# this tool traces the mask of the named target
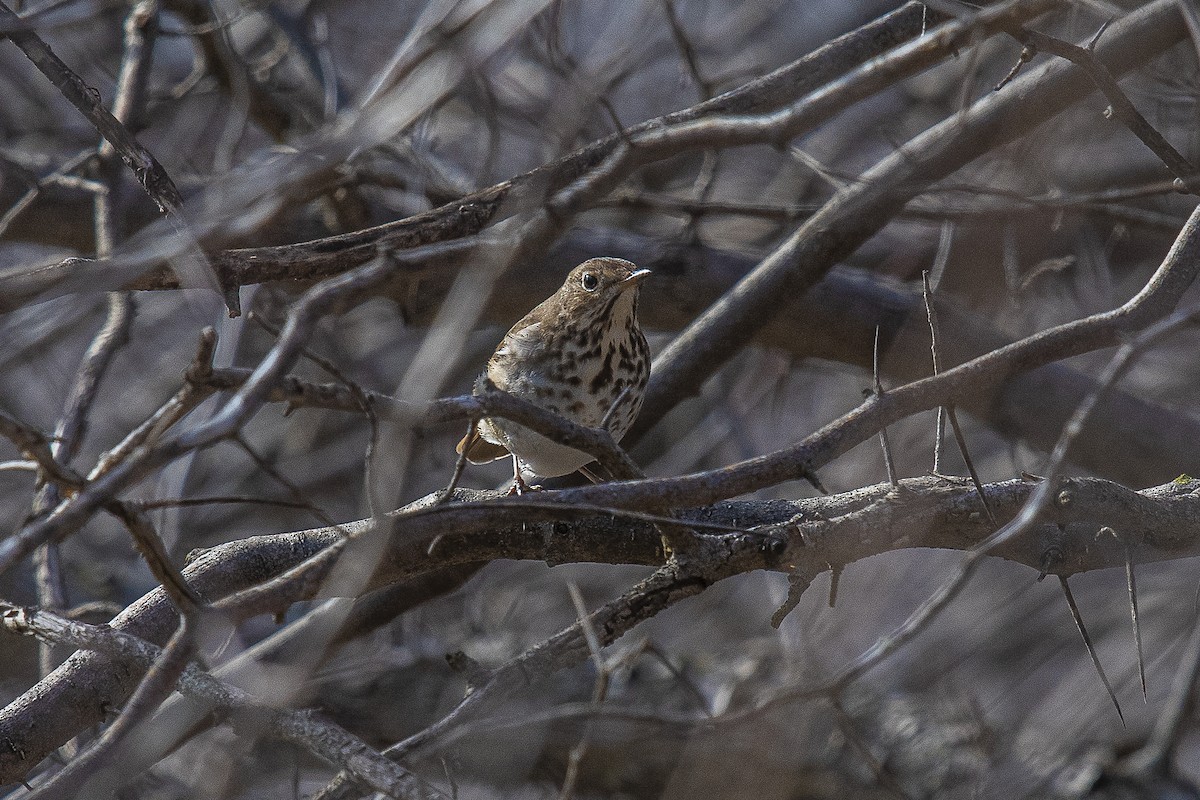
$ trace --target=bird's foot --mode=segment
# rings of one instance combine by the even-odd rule
[[[541,490],[541,487],[537,485],[531,485],[526,482],[518,473],[514,478],[513,482],[506,496],[520,496],[532,492]]]

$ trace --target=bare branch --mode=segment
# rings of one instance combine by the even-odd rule
[[[337,726],[309,712],[278,710],[262,703],[246,692],[216,679],[184,658],[175,677],[170,682],[172,689],[177,679],[179,691],[216,709],[233,714],[236,723],[262,726],[277,738],[295,742],[327,761],[350,771],[356,782],[398,798],[441,798],[441,794],[401,767],[382,757],[365,743]],[[45,612],[0,603],[0,625],[16,633],[31,634],[50,641],[69,644],[131,664],[147,668],[163,663],[165,654],[159,647],[127,633],[67,620]],[[94,778],[109,785],[129,779],[129,774],[115,774],[113,762]],[[172,642],[180,640],[181,627],[172,638]]]
[[[1070,66],[1050,64],[923,133],[864,173],[857,183],[838,194],[720,300],[698,317],[658,358],[634,435],[659,419],[678,399],[692,394],[717,363],[724,363],[744,341],[768,321],[774,298],[804,292],[878,230],[911,198],[988,150],[1021,135],[1078,100],[1091,85],[1088,75]],[[1184,28],[1173,0],[1163,0],[1143,7],[1114,26],[1096,54],[1115,75],[1132,68],[1183,38]],[[954,22],[960,35],[973,34],[986,27]],[[1010,12],[1016,7],[1003,5],[992,10]]]
[[[90,87],[57,57],[38,35],[26,27],[22,20],[5,5],[0,2],[0,23],[7,35],[80,112],[87,118],[113,147],[133,172],[138,181],[163,213],[176,211],[182,203],[181,197],[170,177],[158,162],[101,103],[98,92]]]
[[[1175,176],[1179,186],[1195,194],[1200,193],[1200,178],[1195,167],[1166,140],[1137,109],[1118,84],[1112,74],[1094,53],[1096,41],[1103,34],[1103,27],[1087,47],[1081,47],[1032,30],[1023,29],[1013,34],[1030,48],[1051,53],[1067,60],[1083,69],[1091,78],[1110,104],[1110,112],[1130,129],[1151,151],[1155,153]]]

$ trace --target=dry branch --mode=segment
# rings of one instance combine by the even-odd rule
[[[1000,31],[1002,24],[1019,23],[1054,5],[1053,0],[1015,0],[1000,10],[985,12],[981,22],[951,23],[890,59],[880,55],[924,31],[934,15],[915,2],[835,41],[792,64],[705,103],[634,126],[623,135],[639,139],[637,159],[620,158],[619,174],[627,174],[642,158],[665,158],[690,149],[719,145],[693,124],[722,115],[744,115],[761,112],[799,98],[832,80],[839,88],[823,97],[822,104],[793,121],[790,115],[729,116],[747,143],[802,133],[854,102],[932,64],[973,39],[980,30]],[[557,161],[424,214],[374,228],[288,246],[224,251],[212,254],[210,263],[224,288],[275,280],[310,281],[337,275],[368,262],[382,251],[415,248],[437,242],[471,237],[512,216],[541,209],[549,193],[563,190],[584,179],[595,185],[597,167],[629,147],[619,133],[592,144]],[[97,266],[76,258],[4,277],[2,309],[71,289]],[[457,271],[462,258],[439,258],[436,251],[423,259],[407,259],[396,264],[398,279],[406,283],[432,272]],[[169,270],[149,273],[128,286],[134,289],[178,288],[178,279]],[[656,152],[646,145],[668,130],[689,128],[701,132],[700,141],[660,143]],[[884,59],[858,69],[856,81],[834,80],[872,56]]]
[[[1029,74],[907,142],[836,195],[745,278],[695,320],[657,359],[636,431],[656,421],[680,399],[694,393],[716,365],[724,363],[748,337],[768,323],[777,297],[804,293],[898,213],[906,203],[939,180],[996,147],[1028,133],[1093,90],[1090,77],[1075,66],[1054,63]],[[1187,32],[1174,0],[1159,0],[1136,11],[1112,26],[1095,55],[1114,75],[1124,73],[1179,42]]]
[[[809,576],[890,550],[924,546],[969,551],[993,532],[971,482],[926,478],[901,481],[899,489],[886,484],[808,501],[736,501],[682,514],[683,520],[740,528],[747,533],[697,534],[682,574],[703,583],[758,569],[795,571]],[[591,508],[578,509],[518,499],[432,506],[432,495],[389,524],[390,547],[371,585],[403,584],[452,567],[496,559],[534,559],[553,564],[575,562],[654,565],[661,563],[660,536],[653,523],[622,519],[620,512]],[[1063,479],[1054,493],[1057,500],[1031,532],[997,547],[994,555],[1040,570],[1052,543],[1061,555],[1054,572],[1063,575],[1124,566],[1126,542],[1139,564],[1200,555],[1200,482],[1182,481],[1139,492],[1094,479]],[[96,697],[118,705],[138,681],[139,669],[127,663],[120,667],[97,653],[80,653],[0,713],[0,738],[20,748],[0,753],[0,782],[16,781],[54,747],[100,719]],[[372,521],[364,520],[342,526],[252,538],[206,550],[184,572],[190,584],[210,601],[273,578],[342,540],[343,531],[360,538],[371,534]],[[158,589],[132,605],[112,623],[116,629],[160,645],[171,634],[177,620],[166,594]],[[1002,523],[1018,512],[1036,485],[1016,480],[984,486],[988,501]],[[629,626],[604,627],[608,641],[627,631]],[[1118,531],[1122,537],[1095,537],[1103,526]],[[581,636],[576,655],[586,659],[588,650]],[[459,499],[476,500],[482,496],[459,490]]]
[[[347,769],[361,785],[398,797],[442,797],[438,793],[346,731],[310,712],[281,710],[262,703],[245,691],[222,682],[192,663],[184,662],[178,677],[179,689],[184,695],[203,703],[208,711],[217,710],[232,717],[235,724],[249,729],[266,730],[276,737],[297,743],[336,766]],[[12,632],[105,655],[110,658],[148,669],[162,661],[164,650],[139,638],[101,626],[88,625],[34,609],[24,609],[0,604],[0,625]],[[118,783],[129,779],[128,760],[133,754],[125,753],[119,761],[106,764],[88,787],[89,794],[111,791]],[[37,791],[44,792],[48,788],[38,785]]]
[[[33,549],[86,530],[104,511],[119,513],[136,533],[162,586],[126,609],[107,627],[64,637],[88,646],[0,712],[0,783],[31,777],[50,752],[126,702],[129,707],[85,755],[38,787],[47,794],[71,792],[89,778],[115,787],[217,720],[202,717],[216,707],[256,726],[267,720],[274,736],[296,742],[354,775],[329,787],[323,799],[369,789],[403,795],[426,794],[421,780],[347,733],[293,709],[273,713],[218,683],[232,678],[183,669],[191,638],[170,601],[192,614],[203,601],[226,631],[259,614],[283,615],[294,603],[329,596],[353,598],[355,615],[337,632],[331,622],[296,671],[320,664],[335,646],[467,580],[495,559],[654,566],[655,574],[512,661],[471,667],[470,692],[450,714],[386,752],[398,760],[436,751],[510,694],[587,658],[652,616],[724,579],[759,569],[789,574],[795,601],[816,574],[840,571],[862,558],[916,546],[967,551],[966,566],[899,631],[845,669],[834,693],[923,628],[921,610],[954,597],[985,553],[1060,576],[1197,555],[1200,488],[1189,478],[1140,492],[1103,480],[1050,478],[989,484],[938,478],[902,480],[812,500],[728,502],[734,497],[804,477],[913,413],[941,406],[970,409],[1006,433],[1016,429],[1047,445],[1080,395],[1088,412],[1117,370],[1097,381],[1054,363],[1158,331],[1200,274],[1200,209],[1195,210],[1146,287],[1119,306],[1012,343],[950,309],[939,308],[942,363],[929,377],[924,337],[900,332],[906,313],[923,335],[919,296],[830,270],[942,178],[1059,112],[1182,38],[1185,25],[1175,0],[1160,0],[1124,17],[1077,66],[1055,62],[926,131],[857,179],[804,160],[837,194],[797,229],[794,209],[777,218],[793,235],[758,266],[698,248],[664,253],[661,328],[677,328],[708,307],[658,362],[647,426],[751,339],[781,342],[797,355],[830,354],[861,366],[873,348],[856,346],[874,330],[876,396],[801,441],[787,440],[774,452],[697,474],[647,479],[605,432],[583,429],[500,394],[413,403],[363,391],[330,360],[319,360],[341,384],[315,385],[291,374],[331,317],[374,295],[399,292],[418,323],[440,302],[464,263],[494,278],[506,264],[520,265],[522,279],[552,271],[537,265],[549,241],[643,166],[705,149],[694,201],[660,204],[695,221],[695,214],[738,209],[708,198],[721,148],[758,143],[785,145],[846,108],[1001,30],[1016,29],[1053,4],[1052,0],[1009,0],[964,15],[913,41],[929,12],[914,2],[774,74],[707,103],[628,129],[524,175],[417,217],[312,243],[219,253],[219,270],[228,287],[274,279],[317,281],[296,301],[266,354],[252,368],[213,367],[215,335],[208,329],[180,390],[82,476],[70,468],[99,378],[87,382],[96,358],[85,359],[79,403],[69,402],[60,444],[0,412],[0,429],[53,483],[45,511],[0,542],[0,575],[9,579]],[[133,493],[148,479],[179,470],[203,449],[234,441],[305,504],[304,491],[246,438],[257,432],[247,425],[272,401],[372,415],[366,474],[371,518],[323,528],[243,539],[199,553],[176,572]],[[408,451],[375,431],[376,415],[401,432],[484,415],[507,416],[596,457],[622,481],[513,498],[461,491],[434,494],[388,515],[376,498],[375,445]],[[215,249],[233,229],[253,234],[301,194],[326,192],[330,164],[407,129],[366,106],[342,128],[306,138],[264,187],[231,190],[244,175],[199,195],[198,204],[233,196],[229,209],[207,209],[199,222]],[[1134,482],[1190,460],[1200,423],[1126,396],[1111,411],[1121,424],[1091,434],[1079,460]],[[162,263],[177,244],[157,224],[120,257],[0,276],[4,309],[50,294],[117,286],[152,263],[138,288],[173,288],[180,283]],[[485,33],[487,14],[524,14],[544,3],[491,3],[458,21],[474,34],[448,40],[470,52],[451,71],[451,84],[522,32],[522,25]],[[230,673],[286,651],[296,624],[226,664]],[[0,623],[27,636],[63,621],[8,604]],[[120,233],[107,195],[97,202],[97,252],[104,256]],[[701,91],[709,93],[698,57],[668,2],[671,30]],[[1129,434],[1128,409],[1136,410],[1144,452],[1110,464],[1120,436]],[[1156,769],[1168,758],[1188,696],[1178,689],[1172,719],[1152,756]],[[396,75],[418,65],[441,41],[398,52]],[[1022,399],[1043,398],[1051,386],[1059,414],[1021,414]],[[177,684],[186,691],[226,693],[152,710]],[[527,302],[534,283],[521,279],[499,303]],[[201,401],[220,392],[208,418],[184,419]],[[157,740],[142,749],[121,738],[134,727]],[[594,247],[576,230],[559,251]],[[646,245],[622,233],[610,252]],[[672,525],[671,557],[664,565],[663,524]],[[1017,275],[1016,263],[1005,239],[1005,278]],[[307,47],[303,32],[285,36],[282,47]],[[211,48],[226,31],[195,31]],[[279,702],[297,706],[306,700],[300,687]],[[407,113],[440,113],[440,98]],[[889,773],[862,743],[880,781]],[[1060,441],[1081,434],[1082,411]],[[858,308],[851,321],[830,297]],[[877,362],[890,338],[894,364]],[[171,727],[179,704],[191,721]],[[852,715],[835,701],[852,738]]]
[[[30,60],[95,127],[131,170],[145,191],[164,213],[176,211],[182,202],[179,192],[163,167],[101,103],[99,93],[90,87],[52,52],[49,46],[4,4],[0,2],[0,25],[6,36],[18,46]]]

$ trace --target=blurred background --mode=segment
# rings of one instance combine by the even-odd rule
[[[1092,789],[1103,765],[1145,737],[1159,714],[1197,615],[1195,564],[1186,559],[1138,568],[1149,700],[1142,702],[1123,574],[1116,570],[1078,576],[1071,585],[1125,713],[1123,726],[1093,668],[1056,582],[1000,560],[987,563],[952,607],[914,641],[855,685],[843,709],[805,696],[902,621],[961,562],[961,553],[909,549],[846,566],[832,607],[825,573],[777,631],[769,619],[788,593],[784,575],[755,573],[725,581],[639,627],[606,652],[615,667],[602,721],[592,721],[593,664],[560,673],[448,738],[410,768],[461,797],[559,797],[570,750],[587,734],[576,797],[1079,797]],[[644,0],[633,2],[304,2],[251,4],[165,0],[158,8],[145,101],[129,125],[175,180],[205,246],[254,247],[312,240],[412,216],[532,169],[603,136],[738,87],[899,6],[888,2]],[[920,274],[929,270],[953,349],[978,350],[1117,305],[1133,295],[1160,262],[1196,201],[1173,190],[1168,170],[1092,96],[1008,145],[994,149],[916,199],[807,300],[783,298],[776,322],[631,448],[652,477],[714,468],[789,445],[858,405],[869,386],[874,326],[882,326],[884,382],[890,387],[930,369]],[[908,140],[992,92],[1021,56],[1021,44],[998,35],[853,107],[793,142],[687,154],[648,165],[580,217],[539,259],[498,277],[483,317],[436,302],[447,294],[439,276],[390,291],[322,322],[308,346],[365,389],[415,398],[465,394],[503,333],[587,256],[617,254],[657,271],[643,292],[642,315],[654,351],[835,193]],[[485,666],[497,666],[576,620],[570,584],[595,608],[650,572],[642,567],[495,562],[454,593],[410,611],[301,676],[300,699],[381,748],[438,720],[461,699],[465,684],[444,657],[460,651]],[[98,135],[10,41],[0,49],[0,278],[97,250],[89,159]],[[360,415],[271,405],[254,418],[240,437],[175,462],[137,488],[140,499],[232,496],[308,501],[337,522],[367,516],[364,461],[371,427]],[[246,316],[230,319],[218,292],[201,287],[134,294],[136,317],[100,388],[75,465],[84,470],[177,391],[203,326],[218,329],[217,365],[255,366],[276,339]],[[1106,416],[1069,472],[1109,477],[1141,489],[1199,469],[1190,440],[1151,438],[1197,424],[1196,333],[1184,332],[1141,359],[1121,387],[1140,415]],[[0,316],[0,410],[52,432],[117,282],[24,303]],[[308,796],[331,777],[330,768],[291,746],[214,729],[200,733],[128,788],[131,797],[280,798]],[[1064,412],[1026,383],[962,414],[971,453],[985,482],[1038,472]],[[101,621],[156,585],[117,522],[99,515],[60,549],[68,606]],[[56,53],[109,103],[122,58],[126,3],[70,2],[20,7]],[[1196,44],[1184,41],[1121,82],[1132,101],[1186,157],[1200,158]],[[240,503],[161,509],[152,516],[173,557],[240,537],[321,526],[312,510]],[[401,437],[383,428],[374,487],[395,508],[447,484],[461,425]],[[1066,4],[1035,27],[1077,43],[1138,4],[1095,0]],[[929,412],[889,429],[899,475],[921,476],[933,469],[934,415]],[[882,453],[873,439],[819,471],[834,494],[886,481]],[[112,190],[118,245],[144,237],[159,213],[125,170]],[[0,701],[10,702],[38,680],[37,644],[0,632]],[[32,512],[34,473],[0,469],[0,527],[15,531]],[[244,286],[242,308],[278,326],[305,283]],[[1176,758],[1176,778],[1200,784],[1200,735],[1189,721]],[[1043,375],[1051,388],[1099,373],[1110,354],[1095,353]],[[36,605],[32,567],[0,577],[0,597]],[[466,470],[464,486],[494,489],[511,473],[506,461]],[[760,497],[811,497],[813,487],[796,481],[761,492]],[[245,626],[245,646],[277,629],[266,618]],[[962,459],[950,445],[942,471],[965,475]],[[315,364],[301,362],[298,375],[331,381]],[[962,7],[931,2],[932,23]],[[218,395],[194,413],[201,420],[222,406]],[[0,462],[20,457],[0,440]]]

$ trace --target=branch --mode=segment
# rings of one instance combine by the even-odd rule
[[[335,766],[350,771],[356,785],[368,787],[392,797],[442,797],[410,772],[380,755],[365,743],[340,727],[310,712],[277,709],[257,699],[246,691],[219,680],[191,663],[181,669],[177,688],[186,696],[203,704],[208,711],[217,710],[232,716],[235,725],[266,731],[275,738],[296,743]],[[162,649],[135,636],[103,626],[90,625],[38,610],[21,608],[0,602],[0,625],[16,634],[32,635],[49,642],[69,645],[145,669],[159,663],[165,653]],[[103,767],[88,785],[88,793],[93,796],[103,796],[132,776],[128,770],[127,753],[120,756]]]
[[[49,46],[35,33],[4,3],[0,1],[0,29],[88,120],[111,145],[133,172],[139,183],[163,213],[176,211],[183,202],[173,182],[162,166],[102,104],[98,92],[90,87],[51,51]]]
[[[66,466],[57,461],[52,451],[51,439],[36,429],[0,411],[0,435],[8,439],[22,455],[36,463],[47,479],[58,485],[73,489],[79,489],[86,483],[85,479]]]
[[[1200,194],[1200,176],[1193,165],[1166,140],[1137,109],[1121,88],[1111,73],[1095,55],[1094,42],[1087,47],[1082,47],[1036,31],[1021,28],[1012,35],[1034,51],[1040,50],[1068,60],[1086,72],[1110,104],[1110,113],[1123,123],[1154,153],[1175,176],[1180,188],[1186,187],[1192,194]]]
[[[901,481],[898,490],[886,484],[830,496],[798,501],[741,501],[681,513],[680,520],[697,527],[720,526],[746,532],[690,534],[688,575],[712,578],[764,569],[812,574],[892,550],[924,546],[969,551],[994,532],[971,482],[924,478]],[[449,568],[497,559],[533,559],[551,563],[662,564],[661,537],[652,521],[622,519],[620,509],[569,506],[517,498],[436,505],[434,493],[405,512],[388,516],[388,550],[366,589],[440,575]],[[1106,481],[1073,478],[1058,482],[1047,515],[1024,536],[1004,542],[993,554],[1040,571],[1051,543],[1061,555],[1053,571],[1067,576],[1093,570],[1125,567],[1126,543],[1139,564],[1200,555],[1200,481],[1180,481],[1137,493]],[[80,653],[0,713],[0,737],[20,746],[0,753],[0,782],[16,781],[48,753],[81,730],[100,721],[102,703],[119,704],[137,684],[139,670],[91,653]],[[352,536],[357,541],[373,534],[369,518],[337,527],[248,538],[205,551],[183,571],[190,585],[205,598],[220,598],[279,576]],[[161,588],[141,598],[112,622],[114,628],[158,644],[169,638],[178,618]],[[1036,485],[1017,480],[985,485],[986,499],[1001,523],[1018,513]],[[496,496],[459,491],[457,498],[483,499]],[[1095,537],[1101,527],[1110,527],[1122,536]]]
[[[666,158],[688,149],[703,149],[720,143],[708,141],[702,128],[691,143],[661,142],[655,151],[644,145],[670,127],[686,128],[691,122],[722,114],[759,112],[803,96],[866,61],[923,32],[931,13],[917,2],[909,5],[834,41],[794,63],[710,101],[644,123],[594,143],[559,160],[426,213],[374,228],[293,245],[225,251],[212,255],[211,263],[224,288],[275,280],[315,280],[337,275],[368,262],[381,251],[397,251],[449,240],[469,238],[512,216],[542,209],[548,191],[559,191],[590,175],[594,183],[596,167],[636,139],[640,158]],[[889,61],[855,73],[863,77],[830,93],[820,108],[793,121],[791,115],[775,115],[769,124],[754,116],[739,127],[746,143],[778,139],[790,121],[793,137],[850,104],[928,66],[971,41],[977,28],[956,22],[921,39],[921,46],[906,48]],[[84,284],[91,275],[111,283],[115,270],[110,262],[100,278],[98,263],[75,258],[13,275],[0,282],[0,311],[71,290]],[[448,278],[463,262],[461,255],[441,259],[435,252],[396,263],[396,278],[407,281],[415,274],[443,273]],[[1013,0],[1000,11],[987,11],[982,18],[987,24],[1020,23],[1052,5],[1054,0]],[[132,289],[179,288],[179,279],[172,272],[151,271],[126,286]],[[164,258],[160,250],[140,256],[156,263]],[[622,158],[622,175],[638,165]]]
[[[682,398],[696,392],[702,381],[770,320],[778,298],[805,293],[834,266],[882,228],[907,202],[931,185],[989,151],[1024,134],[1076,102],[1092,85],[1087,75],[1071,65],[1049,64],[920,134],[861,175],[859,180],[841,191],[736,286],[700,316],[657,358],[634,436],[655,422]],[[1186,32],[1174,0],[1159,0],[1132,13],[1112,28],[1097,56],[1117,75],[1133,68],[1181,40]]]

